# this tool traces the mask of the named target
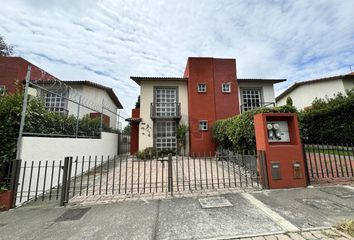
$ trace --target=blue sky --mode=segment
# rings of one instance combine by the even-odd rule
[[[209,0],[198,1],[188,0],[169,1],[155,0],[128,1],[108,0],[97,1],[89,0],[26,0],[13,0],[1,5],[0,12],[0,33],[8,43],[15,45],[16,54],[25,58],[63,80],[81,80],[86,79],[110,86],[114,89],[128,114],[134,105],[139,93],[139,87],[128,77],[132,75],[155,76],[182,76],[187,58],[191,56],[208,56],[224,58],[237,58],[237,75],[241,78],[287,78],[287,82],[275,85],[277,95],[294,82],[303,80],[348,73],[350,64],[354,70],[354,0],[335,0],[331,1],[319,0],[282,1],[278,0],[261,1]]]

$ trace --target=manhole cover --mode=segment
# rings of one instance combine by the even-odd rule
[[[344,210],[352,211],[352,209],[344,205],[336,203],[330,200],[324,199],[300,199],[298,200],[310,206],[318,209],[327,210],[343,211]]]
[[[70,209],[65,212],[59,217],[54,221],[56,222],[67,221],[78,220],[82,218],[90,209],[91,208],[78,208],[76,209]]]
[[[234,206],[224,197],[207,197],[209,198],[204,198],[198,199],[200,204],[202,208],[216,208],[225,207]]]
[[[341,198],[349,198],[354,197],[354,191],[348,188],[342,187],[330,187],[328,188],[324,188],[320,189],[320,190],[329,194],[332,194],[337,196]]]

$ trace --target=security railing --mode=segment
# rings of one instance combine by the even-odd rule
[[[181,104],[179,103],[151,103],[150,108],[150,113],[151,119],[180,119],[181,117]]]

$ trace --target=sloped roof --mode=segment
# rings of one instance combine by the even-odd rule
[[[64,80],[66,81],[60,81],[68,85],[84,85],[89,86],[100,89],[105,90],[112,100],[118,109],[123,109],[123,107],[120,102],[118,98],[114,92],[113,89],[103,85],[93,82],[86,80],[78,80],[70,81]],[[41,84],[52,84],[55,82],[53,81],[48,80],[46,81],[36,81],[36,83]],[[32,79],[31,81],[33,81]]]
[[[322,78],[309,80],[306,81],[296,82],[288,88],[278,96],[276,97],[276,101],[278,101],[289,93],[291,92],[298,87],[304,85],[320,82],[330,81],[337,80],[341,79],[354,78],[354,72],[351,72],[351,73],[343,75],[339,75],[335,76]]]
[[[286,81],[288,79],[269,79],[253,78],[237,78],[237,81],[244,82],[260,81],[262,81],[272,83],[278,83]]]
[[[129,77],[134,81],[135,81],[139,86],[141,81],[187,81],[188,79],[189,78],[179,77],[162,77],[146,76],[144,77],[134,76]]]

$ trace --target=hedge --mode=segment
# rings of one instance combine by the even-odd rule
[[[221,120],[216,121],[213,125],[212,130],[213,137],[217,143],[218,148],[227,149],[235,151],[242,151],[246,150],[251,151],[256,148],[255,135],[254,122],[253,117],[255,114],[262,113],[276,112],[279,113],[291,112],[292,113],[296,112],[296,107],[286,105],[282,106],[273,108],[268,108],[264,107],[250,110],[243,113],[227,119]]]
[[[354,143],[354,88],[346,92],[346,95],[339,93],[334,98],[328,99],[316,99],[313,103],[311,107],[299,112],[300,127],[303,141],[307,143],[349,143],[347,144]]]
[[[42,98],[33,97],[29,97],[28,102],[24,130],[26,132],[46,134],[74,135],[76,126],[76,117],[72,115],[67,115],[59,113],[46,111]],[[15,157],[17,140],[19,132],[23,98],[23,94],[19,93],[16,93],[11,95],[7,95],[0,97],[0,147],[0,163],[8,161]],[[88,116],[86,116],[80,119],[78,133],[79,136],[85,136],[98,137],[100,134],[100,118],[92,119]],[[103,125],[103,131],[115,132],[113,129]]]

